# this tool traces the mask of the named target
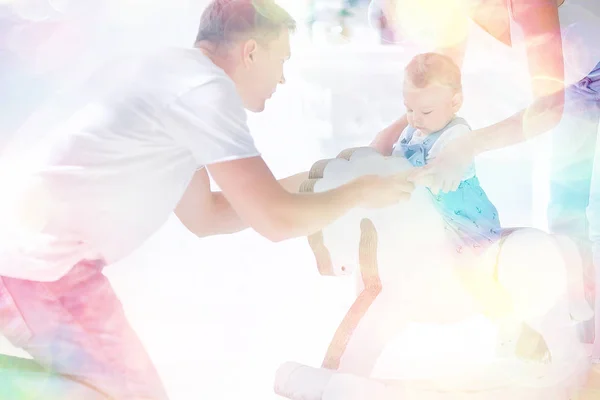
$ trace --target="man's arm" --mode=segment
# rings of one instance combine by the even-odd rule
[[[283,188],[292,193],[298,193],[301,185],[307,180],[309,176],[309,172],[303,172],[287,177],[278,181]]]
[[[222,192],[211,192],[210,181],[206,168],[204,168],[196,172],[177,207],[175,213],[182,223],[193,233],[200,237],[235,233],[247,229],[248,225],[242,220],[231,206]],[[278,181],[283,188],[292,193],[298,192],[300,186],[308,177],[308,172],[303,172]]]
[[[313,234],[334,221],[356,206],[381,207],[393,204],[400,200],[409,198],[413,185],[407,182],[408,172],[388,177],[374,176],[364,176],[332,190],[318,193],[291,193],[283,188],[275,179],[261,157],[254,157],[232,161],[212,164],[208,168],[216,183],[220,186],[226,199],[241,219],[260,234],[272,241],[279,241],[291,238]]]

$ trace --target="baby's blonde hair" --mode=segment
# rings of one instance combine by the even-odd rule
[[[462,91],[462,85],[461,72],[459,68],[450,57],[437,53],[430,52],[417,55],[409,62],[405,69],[405,80],[407,80],[413,85],[418,88],[423,88],[431,84],[437,84],[451,88],[458,93]]]

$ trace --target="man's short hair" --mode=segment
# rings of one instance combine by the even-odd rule
[[[448,87],[458,92],[462,92],[462,85],[461,72],[459,68],[450,57],[437,53],[432,52],[420,54],[414,57],[405,68],[405,79],[418,88],[423,88],[431,84],[437,84]]]
[[[284,29],[293,32],[296,28],[296,23],[290,14],[272,0],[212,0],[205,10],[202,15],[196,42],[207,41],[217,44],[228,44],[240,40],[253,39],[264,42],[279,36]]]

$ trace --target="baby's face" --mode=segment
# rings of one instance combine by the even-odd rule
[[[407,116],[409,124],[423,133],[428,134],[435,132],[445,127],[452,119],[462,104],[462,93],[456,93],[452,88],[435,84],[429,85],[423,88],[415,87],[406,79],[403,92],[405,104],[407,111]]]

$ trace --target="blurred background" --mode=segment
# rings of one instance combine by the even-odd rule
[[[352,280],[320,277],[305,238],[272,244],[250,231],[227,237],[196,239],[174,217],[136,253],[107,270],[133,324],[156,363],[174,400],[196,398],[211,390],[215,399],[219,387],[243,394],[271,398],[274,373],[278,365],[288,359],[319,366],[335,329],[354,299]],[[429,49],[414,44],[401,28],[387,21],[381,1],[339,0],[278,0],[298,21],[298,31],[293,37],[292,58],[286,68],[287,82],[270,101],[264,114],[250,114],[250,125],[260,150],[276,175],[282,177],[307,169],[318,159],[334,157],[345,148],[369,144],[375,134],[404,113],[401,89],[403,68],[414,55]],[[16,179],[21,168],[35,159],[35,149],[42,147],[53,125],[78,103],[71,93],[98,65],[117,55],[164,46],[192,46],[201,13],[208,0],[0,0],[0,170],[4,179]],[[523,49],[507,47],[486,36],[477,26],[471,26],[464,70],[465,104],[460,114],[476,129],[519,111],[530,99]],[[546,230],[547,172],[547,138],[491,154],[476,160],[481,182],[498,209],[504,226],[534,226]],[[451,335],[451,327],[432,329],[417,327],[406,333],[405,360],[417,357],[450,360],[469,349],[475,358],[490,346],[482,342],[476,328],[471,335]],[[4,342],[0,342],[0,352],[21,354]],[[246,371],[243,378],[233,371]]]

